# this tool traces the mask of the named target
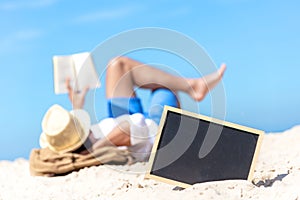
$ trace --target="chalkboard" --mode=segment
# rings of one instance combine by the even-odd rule
[[[203,182],[236,179],[251,180],[263,135],[263,131],[223,121],[171,107],[165,106],[161,119],[158,132],[153,147],[149,161],[149,168],[145,177],[163,181],[181,187],[186,188],[193,184]],[[208,151],[204,156],[202,151],[204,146]]]

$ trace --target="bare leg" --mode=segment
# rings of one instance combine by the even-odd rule
[[[199,101],[203,99],[206,95],[221,79],[227,66],[223,64],[217,72],[211,74],[201,78],[192,79],[188,78],[178,77],[147,65],[145,65],[137,61],[124,57],[119,57],[114,59],[109,63],[107,71],[106,82],[106,94],[107,98],[118,97],[128,97],[135,96],[134,86],[151,89],[163,88],[167,88],[175,92],[180,91],[185,92],[191,96],[194,100]]]

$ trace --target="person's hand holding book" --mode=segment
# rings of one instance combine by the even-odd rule
[[[73,109],[83,109],[84,104],[85,100],[86,93],[88,92],[89,88],[90,87],[86,87],[81,91],[76,91],[71,87],[70,82],[70,78],[67,78],[66,81],[66,86],[68,91],[68,95],[70,100],[73,107]]]

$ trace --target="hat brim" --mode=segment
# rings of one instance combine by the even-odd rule
[[[47,147],[52,150],[56,152],[61,153],[70,152],[75,150],[78,148],[85,142],[89,135],[89,131],[91,126],[91,121],[89,115],[85,110],[81,109],[78,109],[70,111],[70,114],[74,117],[78,119],[78,122],[81,124],[75,124],[75,126],[81,126],[82,130],[83,130],[83,134],[80,141],[62,150],[58,150],[50,145],[49,144],[47,140],[46,135],[43,131],[40,136],[39,143],[41,148],[45,148]]]

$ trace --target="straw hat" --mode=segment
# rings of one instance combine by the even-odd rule
[[[69,112],[60,106],[58,105],[52,105],[48,110],[44,116],[42,123],[42,129],[43,131],[40,136],[40,146],[43,148],[47,147],[52,150],[59,153],[70,152],[80,147],[85,141],[89,135],[89,130],[91,125],[90,118],[87,112],[80,109]]]

